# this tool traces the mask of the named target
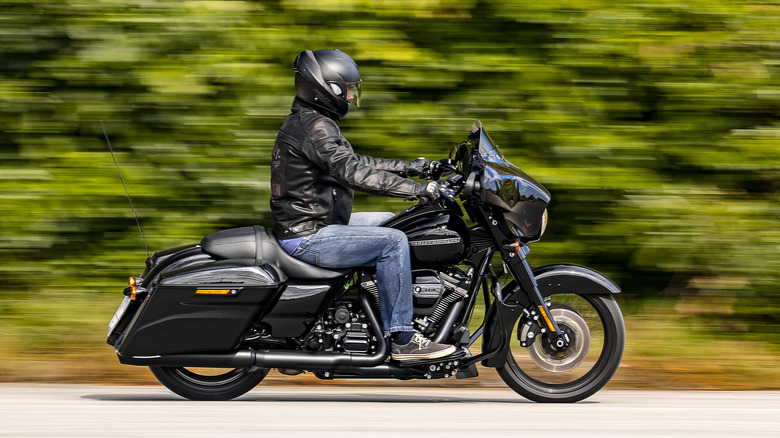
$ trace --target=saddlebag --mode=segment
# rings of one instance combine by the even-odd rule
[[[272,265],[254,260],[237,260],[233,259],[206,263],[162,273],[116,345],[117,353],[123,356],[147,356],[186,353],[231,351],[236,348],[251,325],[276,304],[284,289],[286,278]]]

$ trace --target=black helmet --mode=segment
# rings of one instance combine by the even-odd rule
[[[347,114],[352,103],[359,107],[361,91],[361,80],[357,65],[351,57],[336,49],[331,50],[303,51],[296,58],[294,64],[296,93],[298,97],[312,105],[325,110],[341,118]]]

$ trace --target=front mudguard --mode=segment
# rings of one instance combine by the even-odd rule
[[[483,354],[496,353],[486,357],[481,363],[486,367],[502,367],[505,363],[513,330],[517,320],[531,303],[527,296],[520,288],[517,282],[513,281],[507,285],[500,295],[503,300],[495,299],[488,310],[483,338]],[[621,289],[606,277],[592,269],[582,266],[563,264],[540,266],[532,271],[542,298],[556,294],[571,293],[579,295],[606,295],[619,293]]]

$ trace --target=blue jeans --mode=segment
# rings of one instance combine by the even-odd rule
[[[381,320],[385,334],[401,331],[412,331],[413,304],[409,245],[405,233],[395,229],[376,226],[391,217],[393,213],[353,213],[348,225],[330,225],[309,236],[304,237],[298,247],[292,254],[296,258],[325,268],[376,267]]]

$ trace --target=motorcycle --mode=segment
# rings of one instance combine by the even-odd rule
[[[340,270],[324,269],[293,258],[281,248],[271,230],[258,225],[219,231],[206,236],[198,243],[153,253],[140,277],[131,277],[123,300],[108,327],[108,339],[122,364],[148,366],[156,378],[173,392],[191,400],[229,400],[252,390],[273,368],[289,376],[311,371],[318,379],[367,378],[419,379],[477,378],[477,365],[496,368],[501,379],[518,394],[537,402],[575,402],[593,395],[609,381],[620,364],[625,344],[625,328],[621,312],[613,296],[621,290],[608,278],[589,268],[565,263],[531,268],[527,260],[529,244],[539,240],[545,232],[550,195],[544,187],[503,157],[499,148],[477,120],[465,142],[455,146],[439,167],[451,175],[440,183],[460,197],[460,203],[444,196],[433,202],[421,202],[381,224],[406,232],[411,250],[415,329],[435,341],[457,346],[455,354],[434,360],[392,361],[388,341],[381,329],[376,278],[372,269],[362,267]],[[497,254],[506,274],[496,275],[492,266]],[[481,339],[481,347],[474,356],[471,351]]]

